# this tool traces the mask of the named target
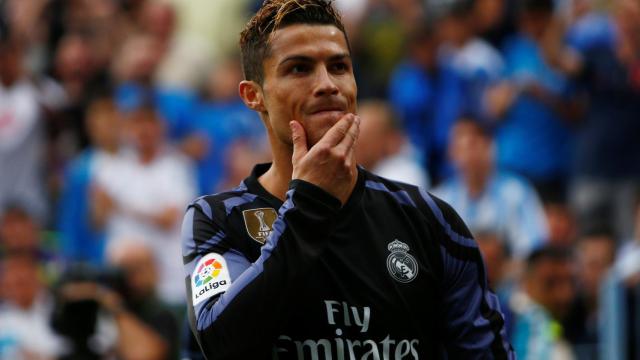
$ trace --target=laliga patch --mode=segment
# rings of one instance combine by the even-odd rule
[[[260,208],[256,209],[246,210],[242,212],[247,232],[251,238],[263,245],[273,229],[273,224],[279,215],[276,210],[272,208]]]
[[[221,254],[213,253],[209,253],[201,259],[197,264],[191,278],[192,284],[192,304],[195,306],[207,299],[213,296],[226,291],[231,284],[231,280],[226,262],[224,258]]]

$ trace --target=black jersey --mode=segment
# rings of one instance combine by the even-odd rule
[[[266,191],[257,180],[270,166],[257,165],[250,177],[234,190],[197,199],[188,207],[183,226],[183,251],[191,327],[207,359],[361,359],[512,358],[514,354],[504,337],[504,322],[495,296],[487,288],[484,266],[478,248],[464,224],[450,206],[416,187],[380,178],[360,168],[355,189],[345,205],[315,185],[299,180],[292,181],[284,203]]]

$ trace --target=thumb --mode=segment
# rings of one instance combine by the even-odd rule
[[[293,150],[292,163],[295,164],[306,154],[308,150],[307,146],[306,135],[304,129],[299,122],[294,120],[289,123],[291,129],[293,146]]]

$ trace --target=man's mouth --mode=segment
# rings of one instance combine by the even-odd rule
[[[311,109],[310,114],[315,117],[318,116],[323,117],[327,116],[334,117],[340,117],[345,114],[346,108],[338,104],[325,104],[327,105],[317,107]]]
[[[340,109],[327,109],[323,110],[319,110],[312,113],[311,115],[340,115],[344,114],[344,111]]]

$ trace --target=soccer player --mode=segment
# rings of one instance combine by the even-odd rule
[[[357,166],[353,158],[360,123],[356,114],[356,91],[349,46],[342,22],[330,2],[323,0],[267,0],[243,30],[240,42],[245,79],[238,87],[246,105],[259,113],[268,132],[274,163],[255,166],[253,173],[234,190],[197,199],[188,207],[183,226],[183,250],[191,327],[207,359],[352,359],[513,358],[511,347],[504,339],[503,319],[495,296],[487,289],[485,271],[478,248],[462,221],[447,204],[414,186],[397,183],[376,176]]]

